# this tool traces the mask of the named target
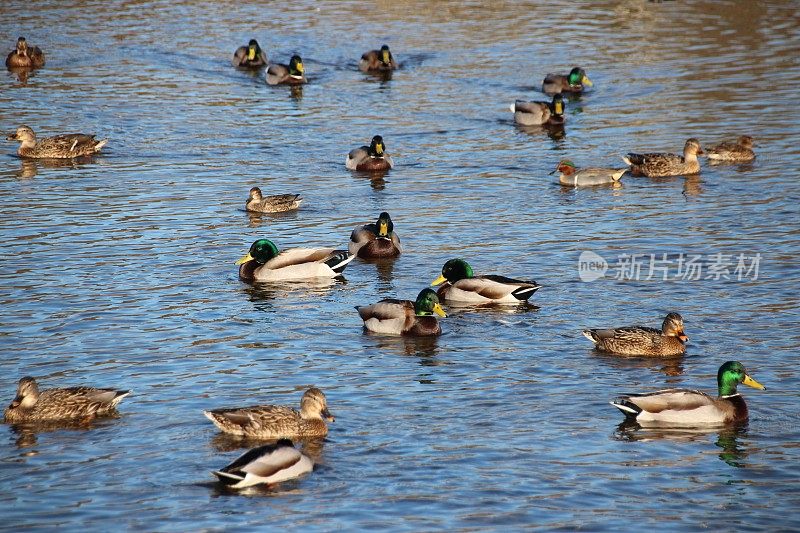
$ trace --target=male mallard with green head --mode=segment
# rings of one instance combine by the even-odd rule
[[[45,62],[45,58],[43,53],[39,47],[28,45],[25,37],[19,37],[16,46],[15,50],[11,51],[8,55],[5,63],[8,68],[17,68],[21,69],[28,68],[38,68],[44,66]]]
[[[8,136],[7,141],[19,141],[21,144],[18,150],[18,156],[28,158],[42,158],[65,159],[75,158],[94,154],[107,144],[108,139],[96,140],[95,135],[77,134],[70,134],[54,136],[37,141],[35,133],[30,127],[23,125],[18,127],[15,133]]]
[[[516,100],[514,104],[511,104],[510,109],[514,114],[514,119],[516,123],[524,126],[545,125],[561,125],[565,122],[563,97],[557,93],[550,102]]]
[[[40,391],[34,378],[27,376],[19,380],[16,397],[4,412],[4,419],[6,423],[18,423],[44,421],[86,420],[102,416],[113,416],[116,412],[116,406],[131,391],[123,390],[82,387],[57,388]]]
[[[255,69],[263,67],[267,65],[268,61],[266,53],[261,49],[258,43],[255,39],[251,39],[247,46],[240,46],[235,52],[232,61],[233,66],[241,68],[250,68]]]
[[[465,261],[461,259],[451,259],[444,264],[441,275],[432,282],[433,286],[443,284],[438,291],[438,296],[444,300],[475,304],[496,304],[519,303],[527,300],[541,287],[534,281],[520,280],[497,275],[485,275],[475,276],[472,267]]]
[[[629,419],[635,421],[643,426],[661,425],[684,426],[714,426],[742,422],[748,419],[748,410],[744,398],[736,391],[739,383],[761,390],[766,388],[749,376],[739,361],[728,361],[719,368],[717,377],[718,394],[716,398],[699,391],[688,389],[669,389],[648,393],[623,395],[610,403],[616,407]]]
[[[686,141],[683,152],[683,156],[669,153],[648,153],[642,154],[630,153],[622,159],[630,166],[631,174],[649,177],[664,177],[682,175],[696,174],[700,172],[700,166],[697,155],[703,154],[699,141],[695,138],[691,138]]]
[[[593,84],[587,76],[582,68],[578,67],[574,67],[568,75],[548,74],[543,81],[542,91],[547,94],[574,93],[580,93],[584,91],[586,87],[591,87]]]
[[[350,238],[349,253],[365,259],[374,259],[396,257],[401,253],[402,249],[398,235],[394,231],[394,226],[390,216],[387,212],[382,212],[375,223],[363,225],[354,229]]]
[[[375,333],[414,336],[432,336],[441,334],[441,328],[435,314],[445,318],[447,316],[441,307],[438,296],[432,289],[426,288],[421,291],[414,302],[409,300],[385,299],[373,304],[365,306],[355,306],[367,330]]]
[[[683,320],[680,314],[671,312],[664,319],[661,330],[642,326],[633,326],[608,329],[591,329],[582,331],[584,335],[593,342],[597,350],[623,355],[634,355],[667,356],[684,354],[686,349],[685,344],[689,339],[684,332]]]
[[[362,146],[350,151],[346,159],[346,168],[350,170],[365,171],[382,171],[390,169],[394,166],[392,158],[386,152],[386,146],[381,135],[377,135],[373,137],[369,146]]]
[[[300,55],[292,55],[289,65],[280,64],[274,63],[269,65],[266,75],[266,81],[268,85],[276,85],[280,84],[291,85],[299,85],[307,83],[308,81],[304,73],[304,66]]]
[[[388,45],[384,45],[378,50],[372,50],[363,54],[359,62],[359,69],[364,72],[389,72],[397,68],[397,64],[393,57]]]
[[[251,282],[300,280],[307,280],[315,278],[329,278],[338,277],[355,256],[350,254],[345,250],[339,250],[332,248],[300,248],[290,249],[279,252],[275,244],[267,239],[258,239],[251,246],[248,253],[234,264],[239,265],[239,276],[242,281]]]

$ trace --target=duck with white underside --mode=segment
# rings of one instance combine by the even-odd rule
[[[225,467],[218,471],[212,472],[219,480],[223,484],[229,488],[240,489],[262,484],[269,485],[296,478],[313,470],[313,461],[294,447],[292,441],[288,439],[280,439],[274,444],[268,444],[250,450]]]
[[[383,171],[388,170],[394,167],[393,159],[386,153],[386,146],[383,139],[379,134],[373,137],[369,146],[363,146],[354,149],[349,152],[346,159],[346,168],[350,170],[365,171]]]
[[[546,125],[551,125],[558,126],[563,125],[565,121],[564,110],[564,102],[561,94],[555,94],[551,102],[517,100],[510,105],[510,109],[514,114],[514,119],[516,123],[523,126]]]
[[[388,212],[382,212],[375,223],[368,224],[356,227],[351,234],[349,246],[349,253],[365,259],[377,259],[397,257],[401,253],[402,249],[398,235],[394,231],[394,225]]]
[[[700,173],[700,166],[697,156],[704,153],[697,138],[691,138],[686,141],[682,155],[666,153],[646,153],[642,154],[630,153],[623,157],[624,162],[629,165],[632,174],[650,177],[663,177],[694,174]]]
[[[594,167],[578,169],[572,161],[568,160],[562,160],[551,174],[559,173],[559,183],[563,185],[574,187],[602,185],[614,183],[618,183],[621,178],[629,169],[625,168],[621,169],[603,168]]]
[[[432,336],[441,334],[441,327],[434,313],[442,318],[447,316],[441,307],[438,296],[432,289],[426,288],[421,291],[414,302],[409,300],[385,299],[373,304],[365,306],[355,306],[367,330],[376,333],[395,335],[418,336]]]
[[[700,391],[688,389],[667,389],[650,393],[622,395],[610,403],[616,407],[628,418],[644,426],[658,425],[687,426],[695,427],[702,426],[715,426],[742,422],[748,419],[748,409],[744,399],[737,389],[739,383],[761,390],[766,390],[763,386],[747,374],[743,365],[737,361],[728,361],[719,368],[717,376],[718,394],[716,398]]]
[[[348,264],[354,259],[356,255],[350,255],[347,250],[339,250],[332,248],[300,248],[290,249],[279,252],[277,246],[268,239],[258,239],[251,246],[248,253],[234,263],[239,266],[239,276],[241,280],[248,282],[281,281],[294,280],[307,280],[317,278],[331,278],[340,276]]]
[[[451,259],[444,264],[441,275],[432,282],[433,286],[443,284],[438,291],[438,295],[442,300],[474,304],[517,304],[528,300],[541,286],[531,280],[520,280],[498,275],[485,275],[475,276],[472,267],[465,261],[461,259]]]

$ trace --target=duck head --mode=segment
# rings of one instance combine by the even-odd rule
[[[564,102],[563,97],[560,93],[554,95],[551,105],[551,110],[554,115],[558,117],[562,117],[564,112]]]
[[[252,187],[249,192],[249,195],[248,202],[255,200],[256,201],[261,201],[262,199],[262,193],[259,187]]]
[[[467,279],[473,277],[474,275],[472,268],[467,262],[461,259],[451,259],[444,264],[441,275],[430,284],[434,286],[448,281],[452,284],[462,279]]]
[[[247,59],[251,61],[255,60],[257,56],[259,56],[261,52],[260,46],[255,39],[251,39],[248,44]]]
[[[684,153],[684,160],[688,157],[696,156],[704,153],[697,138],[691,138],[686,141],[684,148],[683,155]]]
[[[442,317],[446,317],[446,313],[442,309],[437,293],[428,287],[420,292],[414,304],[415,314],[421,316],[429,316],[434,313]]]
[[[304,74],[304,68],[302,60],[299,55],[293,55],[290,60],[289,67],[289,75],[295,78],[302,78]]]
[[[17,42],[16,45],[16,53],[19,55],[27,56],[28,54],[27,53],[28,49],[26,39],[23,37],[19,37]]]
[[[568,76],[568,81],[569,85],[573,86],[582,85],[590,87],[594,84],[592,82],[588,77],[583,69],[579,67],[574,67],[570,72]]]
[[[765,390],[766,388],[747,374],[743,365],[737,361],[728,361],[719,368],[717,377],[719,393],[719,396],[728,396],[737,394],[737,387],[739,383],[761,390]]]
[[[382,64],[386,65],[390,65],[392,61],[392,55],[388,46],[384,44],[381,48],[379,57]]]
[[[34,406],[38,400],[39,396],[39,391],[38,386],[34,378],[29,376],[27,376],[20,379],[18,383],[17,395],[16,396],[9,406],[9,409],[24,408],[30,408]]]
[[[739,137],[738,142],[739,146],[740,146],[744,148],[752,150],[754,144],[753,142],[753,138],[750,136],[744,135]]]
[[[390,216],[387,212],[381,212],[376,222],[376,227],[378,232],[377,235],[380,238],[389,238],[393,231],[393,223]]]
[[[688,336],[685,335],[684,330],[683,320],[680,314],[672,312],[665,317],[662,326],[662,335],[677,337],[684,343],[688,341]]]
[[[570,176],[575,173],[577,169],[575,165],[572,161],[568,160],[561,160],[554,171],[549,174],[553,174],[560,173],[566,176]]]
[[[271,241],[267,239],[259,239],[252,244],[247,254],[235,262],[236,265],[241,265],[249,261],[255,261],[260,264],[264,264],[279,254],[278,250],[275,244]]]
[[[328,411],[327,406],[326,398],[323,392],[318,388],[312,387],[305,392],[301,400],[301,417],[305,419],[325,419],[331,422],[335,422],[335,417]]]
[[[6,140],[12,141],[14,140],[19,141],[25,143],[35,143],[36,139],[35,135],[32,129],[25,125],[20,125],[17,129],[15,133],[7,136]]]
[[[386,148],[382,136],[377,135],[372,138],[369,148],[368,152],[371,157],[375,158],[377,157],[382,158],[385,156],[385,152]]]

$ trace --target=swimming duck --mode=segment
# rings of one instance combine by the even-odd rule
[[[266,81],[268,85],[276,85],[280,84],[295,85],[306,84],[308,81],[304,73],[304,68],[302,60],[299,55],[292,55],[289,65],[280,64],[274,63],[269,65],[266,76]]]
[[[582,68],[578,67],[574,67],[568,75],[547,74],[543,82],[542,91],[547,94],[558,94],[563,92],[570,93],[580,93],[584,91],[586,87],[591,87],[593,84],[587,76]]]
[[[279,253],[276,245],[267,239],[259,239],[252,244],[247,254],[234,263],[239,266],[239,279],[248,282],[299,280],[317,278],[330,278],[339,276],[354,257],[345,250],[338,250],[331,248],[312,249],[308,248],[298,248],[286,250]]]
[[[565,122],[563,97],[559,94],[555,94],[551,103],[538,101],[529,102],[521,100],[517,100],[510,106],[510,110],[514,113],[514,119],[516,123],[524,126],[541,125],[560,125]]]
[[[478,304],[503,303],[518,303],[522,301],[526,301],[541,287],[534,281],[525,281],[497,275],[489,275],[475,276],[471,267],[467,262],[461,259],[451,259],[444,264],[441,275],[432,282],[433,286],[445,283],[438,289],[438,296],[445,300]]]
[[[114,416],[117,404],[131,392],[126,390],[104,389],[85,387],[56,388],[39,391],[38,385],[33,377],[28,376],[20,379],[18,384],[17,395],[4,412],[4,419],[6,423],[19,423],[23,422],[86,419],[102,416]]]
[[[739,361],[728,361],[719,368],[717,377],[718,389],[718,398],[699,391],[688,389],[668,389],[649,393],[624,395],[610,402],[625,414],[626,418],[634,420],[642,426],[665,424],[683,426],[721,425],[743,421],[748,418],[748,411],[744,398],[736,391],[739,383],[765,391],[765,387],[749,376]]]
[[[230,488],[239,489],[259,484],[273,484],[296,478],[313,470],[313,461],[294,447],[292,441],[288,439],[280,439],[274,444],[265,445],[250,450],[225,467],[218,471],[211,472],[224,484]]]
[[[267,65],[268,61],[266,53],[261,49],[258,43],[255,39],[251,39],[247,46],[240,46],[235,52],[232,61],[233,66],[244,68],[260,68]]]
[[[299,194],[287,194],[263,196],[259,187],[254,187],[250,189],[248,200],[246,203],[246,210],[251,212],[272,213],[283,212],[298,209],[303,199]]]
[[[628,168],[621,169],[601,168],[587,168],[577,169],[572,161],[566,160],[562,160],[551,174],[560,173],[559,180],[560,184],[574,187],[598,185],[612,183],[617,183],[625,172],[629,170]]]
[[[680,175],[695,174],[700,172],[700,167],[697,155],[704,153],[701,148],[699,142],[696,138],[691,138],[686,141],[683,152],[683,156],[667,153],[648,153],[644,154],[628,153],[627,157],[623,156],[623,160],[630,166],[632,174],[650,177],[663,177]]]
[[[384,45],[378,50],[372,50],[363,54],[359,62],[359,69],[364,72],[388,72],[396,69],[398,65],[394,59],[388,45]]]
[[[8,55],[5,63],[8,68],[37,68],[42,67],[45,63],[45,58],[43,53],[40,48],[35,46],[29,47],[24,37],[19,37],[16,46],[15,50],[11,51]]]
[[[437,319],[433,313],[442,317],[447,317],[441,306],[437,294],[432,289],[426,288],[420,292],[415,302],[407,300],[385,299],[371,305],[363,306],[355,306],[367,330],[377,333],[398,335],[419,336],[429,336],[441,334],[441,328]]]
[[[364,146],[351,150],[346,159],[346,168],[350,170],[367,171],[381,171],[390,169],[394,166],[392,158],[384,152],[386,148],[382,136],[377,135],[373,137],[369,146]]]
[[[300,404],[300,411],[286,406],[270,405],[261,405],[238,408],[226,408],[204,411],[205,416],[211,420],[222,432],[239,436],[263,439],[302,438],[324,437],[329,433],[325,420],[332,422],[336,419],[328,412],[325,394],[318,388],[312,387],[303,394]]]
[[[640,326],[634,326],[609,329],[591,329],[583,331],[584,335],[595,344],[597,350],[623,355],[637,355],[666,356],[684,354],[686,349],[684,343],[688,341],[688,337],[684,334],[683,320],[680,314],[672,312],[665,316],[661,330]]]
[[[755,158],[755,154],[753,150],[753,140],[751,136],[743,135],[738,138],[736,142],[723,142],[707,150],[706,154],[709,160],[721,161],[744,162],[751,161]]]
[[[356,227],[351,234],[349,246],[349,253],[365,259],[372,259],[394,257],[398,256],[402,250],[399,237],[393,230],[393,223],[388,213],[382,212],[375,223]]]
[[[43,139],[37,142],[35,134],[30,127],[23,125],[17,128],[14,134],[9,135],[6,139],[10,141],[16,140],[21,142],[18,152],[19,157],[39,158],[67,159],[91,155],[97,152],[108,143],[108,139],[95,140],[95,135],[77,134],[60,135]]]

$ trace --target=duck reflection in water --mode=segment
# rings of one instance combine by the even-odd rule
[[[631,368],[648,368],[658,373],[671,377],[681,376],[684,372],[683,362],[685,357],[681,355],[666,357],[636,356],[628,356],[606,353],[595,350],[591,350],[592,356],[602,359],[606,363],[622,372],[626,372]],[[666,384],[680,384],[679,380],[667,380]]]
[[[38,444],[38,435],[46,433],[55,433],[61,431],[89,431],[104,424],[113,423],[114,419],[122,418],[118,412],[112,415],[108,415],[101,419],[46,421],[19,423],[9,425],[10,432],[16,437],[15,444],[19,449],[32,448]],[[35,450],[30,450],[24,455],[36,455],[39,453]],[[57,439],[56,435],[53,439]]]

